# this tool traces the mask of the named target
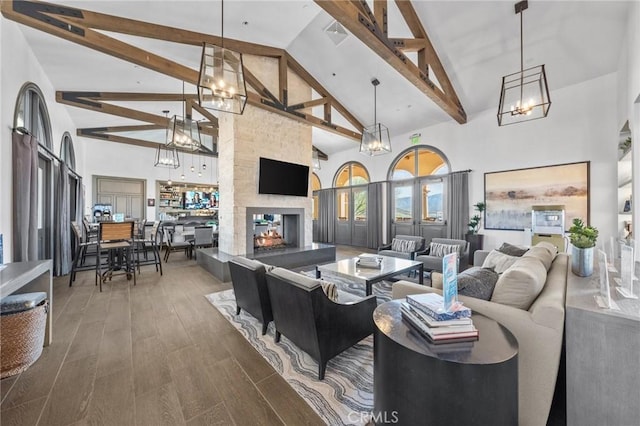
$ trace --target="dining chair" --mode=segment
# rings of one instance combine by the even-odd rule
[[[92,247],[97,247],[97,241],[86,241],[82,235],[82,230],[77,222],[72,221],[71,226],[75,241],[75,249],[69,281],[70,288],[76,277],[76,272],[79,271],[93,269],[94,265],[88,266],[84,266],[85,258],[87,252],[87,248]]]
[[[100,290],[102,293],[102,285],[107,279],[111,280],[114,274],[126,274],[127,280],[129,280],[133,277],[134,285],[136,285],[136,273],[134,261],[134,252],[135,248],[134,239],[134,221],[127,222],[100,222],[96,266],[96,285],[99,277],[100,279]],[[107,255],[107,260],[106,265],[102,265],[102,255],[104,251]],[[107,266],[104,271],[103,266]]]

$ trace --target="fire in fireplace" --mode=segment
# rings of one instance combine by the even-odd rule
[[[254,236],[254,249],[264,249],[281,248],[287,245],[282,235],[278,232],[277,228],[270,228],[265,231],[261,232]]]

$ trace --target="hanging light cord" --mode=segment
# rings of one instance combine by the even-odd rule
[[[523,107],[523,73],[524,69],[523,62],[523,14],[524,10],[520,10],[520,25],[521,29],[520,33],[521,51],[521,60],[520,91],[520,106]]]
[[[221,47],[224,48],[224,0],[222,0],[221,3]]]
[[[377,123],[377,85],[374,84],[374,125],[378,124]]]

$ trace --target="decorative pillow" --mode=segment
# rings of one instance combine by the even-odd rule
[[[460,245],[453,245],[438,243],[431,242],[429,248],[429,255],[437,257],[443,257],[448,254],[453,253],[457,253],[460,257]]]
[[[530,257],[522,257],[501,275],[497,282],[490,301],[525,310],[528,310],[543,289],[547,277],[547,273],[543,264],[538,259]]]
[[[492,250],[487,256],[482,264],[482,268],[486,268],[494,270],[497,274],[501,274],[514,264],[520,258],[515,256],[508,255],[496,250]]]
[[[512,256],[520,257],[529,250],[527,249],[529,248],[521,247],[504,242],[497,250],[498,251],[507,255]]]
[[[548,248],[535,245],[537,246],[532,247],[528,252],[523,255],[523,258],[534,258],[540,260],[547,272],[550,268],[552,263],[555,256],[551,254]]]
[[[399,239],[393,238],[392,243],[391,250],[404,253],[410,253],[416,250],[416,241],[410,240]]]
[[[472,267],[459,274],[457,278],[458,294],[484,300],[490,300],[496,284],[500,275],[491,269],[476,267]]]
[[[337,286],[333,283],[327,281],[321,280],[321,285],[324,292],[327,297],[334,302],[338,303],[338,293]]]

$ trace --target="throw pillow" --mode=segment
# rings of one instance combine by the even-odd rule
[[[327,297],[334,302],[338,303],[338,293],[337,286],[333,283],[327,281],[321,280],[321,285],[324,292]]]
[[[520,257],[521,256],[528,251],[528,248],[521,247],[504,242],[497,250],[498,251],[507,255],[512,256]]]
[[[525,310],[528,310],[540,293],[545,285],[547,274],[544,266],[539,259],[528,257],[522,257],[498,278],[490,301]]]
[[[487,256],[482,264],[482,268],[486,268],[494,270],[497,274],[501,274],[514,264],[520,257],[512,256],[508,255],[496,250],[492,250]]]
[[[430,275],[431,283],[431,287],[437,289],[442,289],[443,287],[443,274],[438,272],[433,271]]]
[[[541,261],[547,272],[550,268],[552,263],[555,256],[551,254],[548,248],[536,245],[536,246],[532,247],[528,252],[523,255],[523,259],[524,258],[528,257],[537,259]]]
[[[443,257],[448,254],[452,253],[456,253],[460,256],[459,250],[461,246],[457,245],[453,245],[438,243],[431,242],[429,248],[429,255],[437,257]]]
[[[554,245],[551,243],[544,241],[538,243],[535,247],[543,247],[547,249],[551,254],[554,258],[558,253],[558,248]]]
[[[458,294],[484,300],[490,300],[499,277],[499,274],[490,269],[478,267],[472,267],[459,274],[457,278]]]
[[[391,250],[404,253],[410,253],[415,251],[416,245],[416,241],[410,240],[399,239],[393,238],[392,243]]]

